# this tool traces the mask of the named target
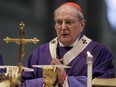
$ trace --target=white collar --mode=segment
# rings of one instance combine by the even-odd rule
[[[79,40],[79,42],[77,38],[76,42],[73,43],[74,47],[66,53],[63,57],[63,61],[65,65],[69,64],[72,60],[82,52],[92,40],[88,38],[85,36],[84,36]],[[50,55],[51,53],[52,58],[57,58],[56,55],[57,39],[56,37],[55,39],[50,42],[49,46],[50,50]],[[54,44],[52,43],[55,42]]]

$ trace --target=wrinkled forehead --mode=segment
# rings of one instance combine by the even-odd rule
[[[57,9],[55,10],[55,14],[63,13],[67,13],[72,12],[73,13],[77,13],[78,10],[74,7],[69,5],[63,5],[61,6]]]

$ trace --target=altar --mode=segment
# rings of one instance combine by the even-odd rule
[[[92,80],[92,84],[93,86],[91,87],[116,87],[116,78],[96,78]]]

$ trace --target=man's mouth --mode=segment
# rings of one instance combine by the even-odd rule
[[[61,34],[64,36],[70,35],[68,34]]]

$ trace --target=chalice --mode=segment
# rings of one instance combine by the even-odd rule
[[[52,66],[47,66],[43,67],[43,78],[45,87],[54,87],[55,83],[57,79],[56,72],[56,67]]]
[[[33,67],[42,68],[43,72],[43,73],[44,87],[55,87],[56,84],[55,84],[57,80],[56,68],[72,68],[70,66],[60,65],[33,65]]]

